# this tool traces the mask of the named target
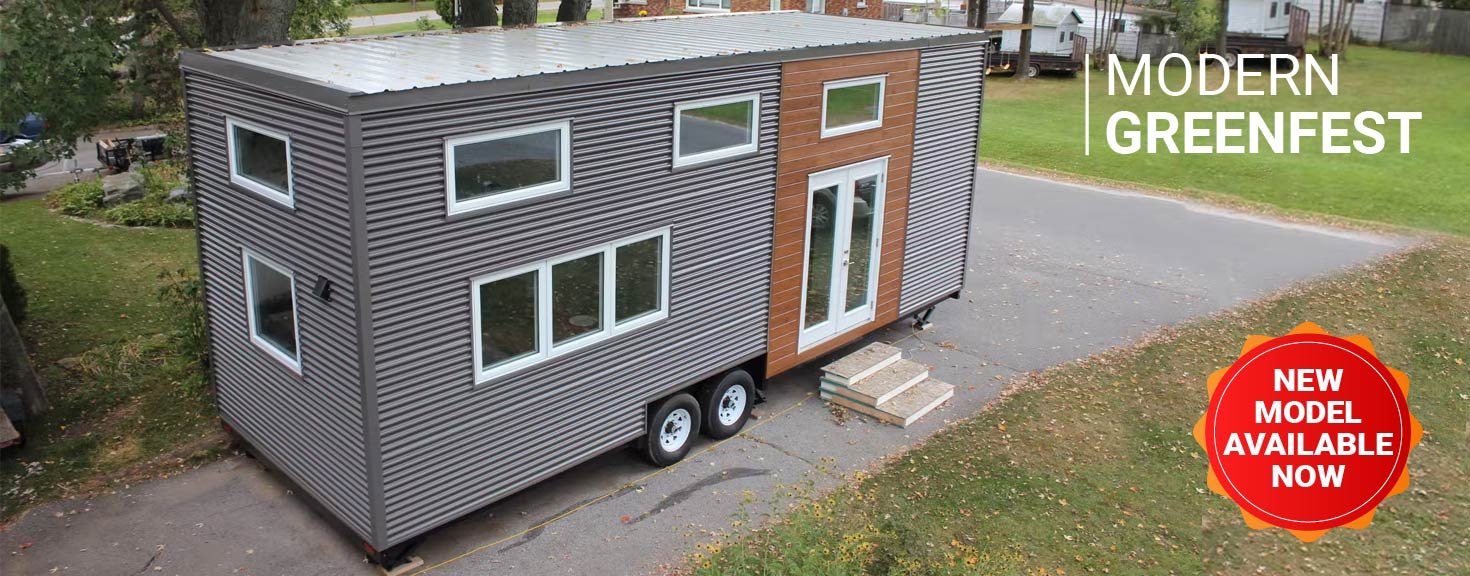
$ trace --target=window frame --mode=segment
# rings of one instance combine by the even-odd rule
[[[302,375],[301,349],[302,343],[300,334],[301,312],[297,295],[296,277],[294,271],[248,248],[242,248],[242,260],[245,303],[247,315],[247,327],[250,339],[255,346],[262,349],[297,375]],[[297,346],[293,357],[276,344],[260,336],[258,329],[257,308],[254,291],[255,276],[251,265],[252,261],[263,265],[289,278],[293,318],[293,337]]]
[[[844,135],[878,128],[882,127],[885,114],[884,108],[886,95],[886,74],[877,75],[823,82],[822,107],[820,111],[820,138],[826,138]],[[828,127],[828,113],[829,95],[832,90],[867,85],[876,83],[878,86],[877,119],[836,127]]]
[[[448,215],[455,215],[522,201],[538,197],[571,190],[571,123],[569,119],[444,138],[443,146],[445,192]],[[477,198],[461,201],[456,199],[455,147],[517,137],[559,129],[560,133],[558,152],[558,180]]]
[[[658,229],[596,245],[572,252],[473,278],[469,282],[471,305],[471,342],[475,385],[479,386],[541,363],[637,330],[668,318],[671,276],[671,227]],[[537,328],[537,351],[525,357],[489,368],[482,368],[480,287],[485,284],[524,274],[535,271],[537,282],[536,316],[533,320]],[[554,292],[551,280],[553,266],[599,253],[603,257],[600,329],[586,333],[559,344],[553,344],[552,317]],[[616,317],[616,253],[618,248],[650,239],[660,237],[660,281],[659,308],[618,323]]]
[[[225,121],[228,169],[230,182],[294,210],[294,174],[293,147],[289,134],[273,130],[262,128],[258,125],[226,115]],[[287,190],[283,193],[240,172],[235,135],[237,128],[282,141],[285,145]]]
[[[675,104],[674,111],[673,167],[678,168],[707,163],[727,158],[753,153],[759,150],[761,111],[761,93],[754,93],[704,99]],[[750,130],[750,143],[716,149],[684,156],[679,153],[682,140],[682,113],[687,110],[737,103],[751,101]]]

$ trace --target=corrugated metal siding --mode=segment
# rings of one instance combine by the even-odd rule
[[[959,290],[963,284],[977,154],[985,49],[983,44],[973,44],[921,50],[912,175],[910,184],[908,233],[905,242],[904,268],[899,310],[902,316]]]
[[[764,351],[776,154],[779,66],[770,65],[582,87],[364,116],[362,121],[375,359],[379,398],[388,545],[403,541],[635,437],[644,427],[644,402],[714,370]],[[671,313],[667,320],[475,388],[470,337],[470,278],[666,226],[672,226]],[[469,217],[446,219],[442,139],[525,123],[572,118],[573,194]],[[681,100],[755,92],[763,93],[760,147],[757,155],[671,173],[674,102]]]
[[[371,538],[361,403],[348,195],[345,174],[347,159],[343,117],[206,74],[186,70],[185,77],[191,159],[198,202],[198,230],[215,380],[221,412],[251,443],[365,540]],[[296,277],[302,376],[298,376],[250,342],[244,290],[242,246],[291,268]],[[225,135],[225,114],[292,136],[295,212],[259,195],[233,186],[229,181]],[[316,276],[325,276],[334,286],[331,303],[310,294]]]

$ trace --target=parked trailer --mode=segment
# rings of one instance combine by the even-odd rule
[[[1305,9],[1294,4],[1294,0],[1232,0],[1226,52],[1223,56],[1228,67],[1235,67],[1241,54],[1290,55],[1300,59],[1305,55],[1305,45],[1310,25],[1310,13]],[[1213,42],[1201,46],[1201,52],[1217,53],[1218,49]]]
[[[630,442],[657,466],[679,461],[700,431],[717,439],[738,433],[768,378],[826,354],[905,316],[921,316],[962,289],[974,182],[986,33],[972,30],[785,12],[631,20],[570,26],[474,30],[183,53],[182,65],[214,386],[225,425],[363,543],[373,561],[392,566],[428,531]]]
[[[1033,53],[1029,55],[1029,61],[1026,73],[1028,78],[1034,78],[1045,72],[1060,72],[1074,75],[1083,69],[1087,47],[1087,37],[1075,36],[1070,40],[1071,52],[1068,56],[1048,53]],[[1019,72],[1019,53],[997,50],[999,39],[993,41],[986,66],[986,75],[996,72]]]

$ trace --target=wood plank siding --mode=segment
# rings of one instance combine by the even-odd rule
[[[768,331],[767,376],[773,376],[855,340],[877,328],[897,320],[908,209],[908,192],[913,144],[919,53],[912,50],[784,63],[782,67],[780,119],[773,251]],[[889,156],[875,319],[804,350],[798,350],[806,235],[808,180],[810,174],[878,158]],[[883,125],[879,128],[821,139],[820,135],[824,82],[886,74]]]

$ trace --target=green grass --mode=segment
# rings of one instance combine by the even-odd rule
[[[1470,571],[1464,536],[1470,533],[1470,452],[1465,439],[1470,390],[1470,351],[1470,242],[1450,240],[1259,303],[1164,332],[1136,346],[1027,376],[1000,404],[940,433],[870,476],[790,512],[784,519],[744,537],[710,546],[691,557],[691,570],[701,574],[1188,574],[1371,573],[1464,574]],[[1410,407],[1427,430],[1423,441],[1410,457],[1411,489],[1385,502],[1368,531],[1336,530],[1306,546],[1282,530],[1250,531],[1231,502],[1206,491],[1207,461],[1189,433],[1206,406],[1205,375],[1234,361],[1247,334],[1283,334],[1302,320],[1314,320],[1335,334],[1369,334],[1384,362],[1411,375]]]
[[[416,22],[403,23],[354,28],[349,31],[349,36],[379,35],[409,33],[419,31]],[[537,22],[541,24],[556,22],[556,11],[543,11],[538,13]],[[433,26],[432,30],[443,30],[451,27],[436,17],[431,19]],[[595,9],[589,11],[588,20],[593,21],[601,20],[602,11]]]
[[[415,3],[405,2],[358,3],[352,6],[349,15],[353,17],[375,16],[420,11],[431,11],[435,9],[434,1],[430,0],[425,0]]]
[[[52,407],[27,429],[27,446],[0,462],[0,519],[8,517],[30,505],[94,483],[99,478],[130,470],[154,457],[174,451],[216,431],[213,405],[198,364],[177,352],[177,343],[168,336],[175,330],[175,307],[159,304],[158,291],[165,284],[160,272],[195,269],[196,249],[192,230],[117,228],[76,221],[49,213],[38,198],[0,203],[0,242],[9,245],[19,281],[29,292],[29,318],[21,328]]]
[[[980,150],[985,160],[1130,182],[1201,195],[1217,193],[1298,210],[1470,235],[1470,147],[1465,144],[1470,125],[1470,58],[1405,52],[1354,46],[1339,67],[1340,95],[1245,97],[1232,95],[1167,97],[1155,91],[1153,96],[1106,96],[1106,75],[1093,71],[1091,156],[1083,156],[1083,78],[1044,78],[1021,85],[1002,75],[988,79]],[[1305,140],[1318,148],[1301,154],[1216,155],[1114,154],[1107,146],[1105,131],[1109,114],[1119,110],[1173,112],[1223,110],[1260,111],[1331,110],[1354,112],[1367,110],[1423,112],[1423,120],[1413,123],[1412,152],[1406,155],[1397,153],[1397,133],[1388,134],[1389,148],[1377,155],[1322,155],[1318,139]],[[1183,82],[1177,69],[1171,77],[1176,86]]]

